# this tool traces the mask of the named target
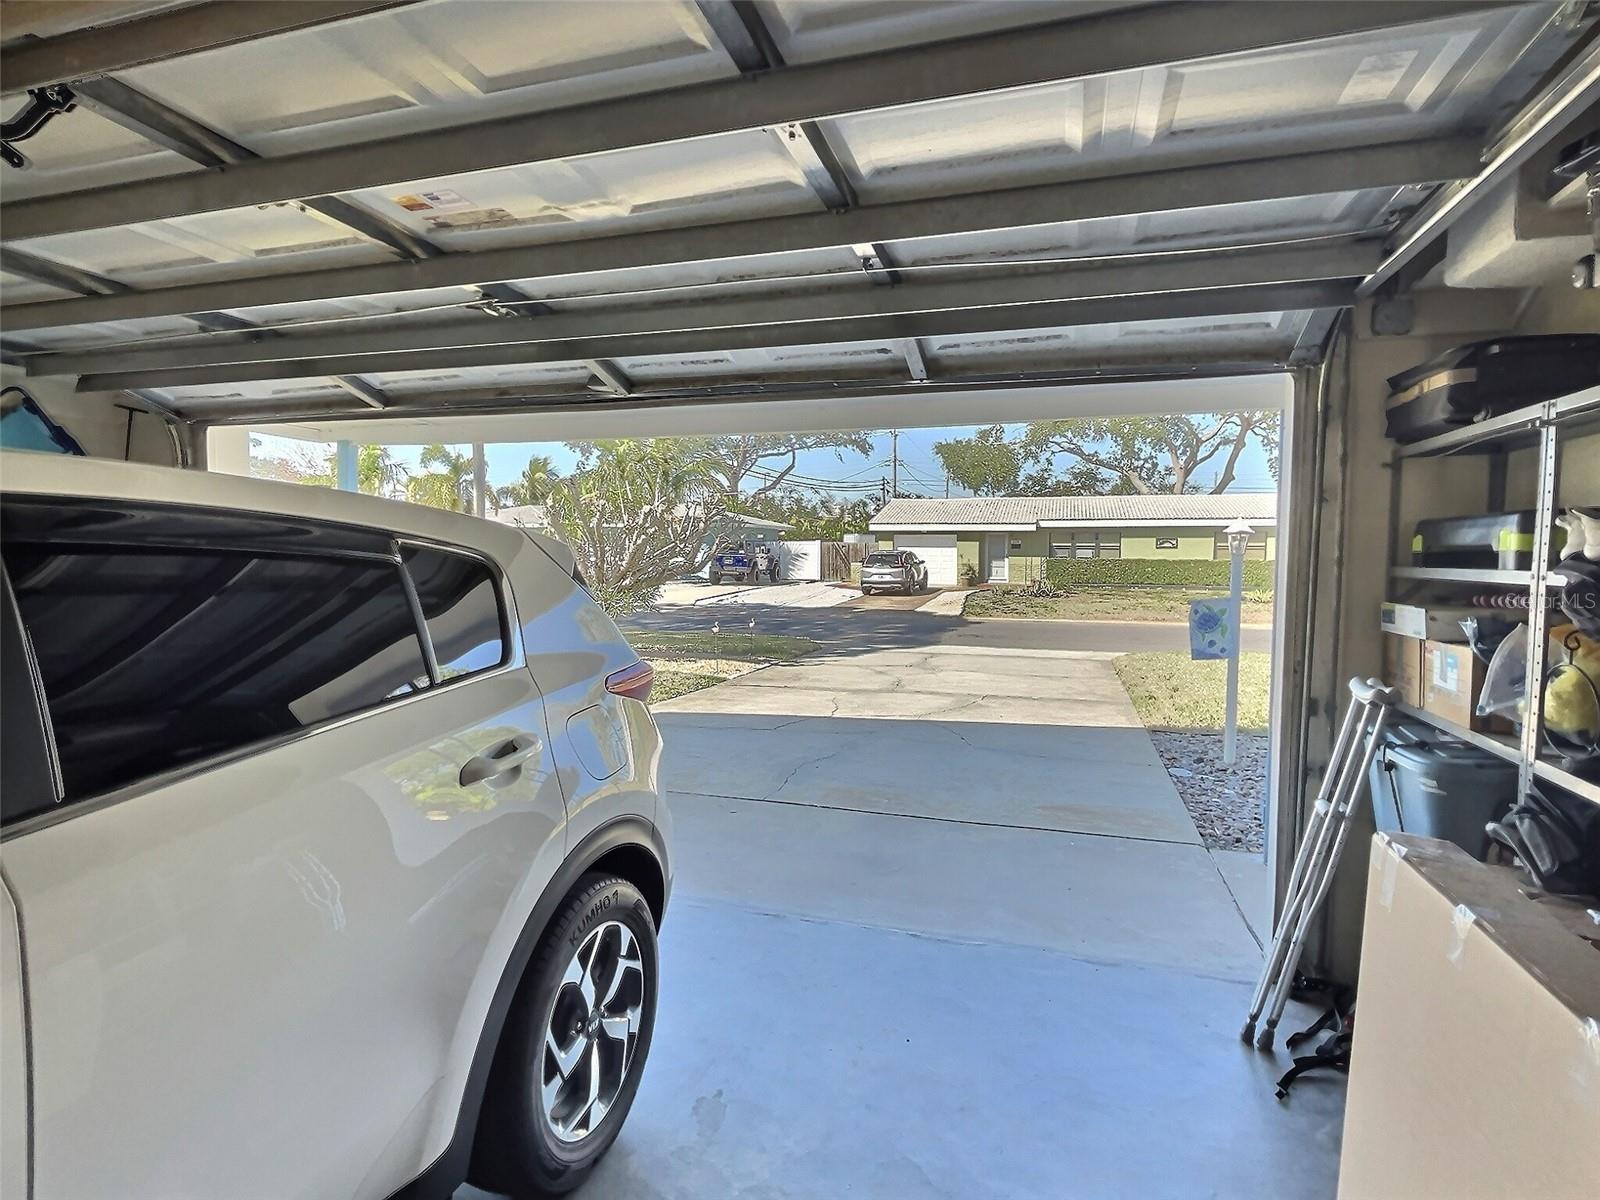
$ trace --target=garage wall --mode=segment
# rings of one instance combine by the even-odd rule
[[[173,427],[161,416],[141,407],[138,401],[120,393],[76,393],[76,377],[29,377],[19,368],[0,363],[0,386],[22,386],[49,416],[75,438],[89,456],[165,466],[182,465]]]
[[[1314,549],[1319,582],[1304,618],[1311,639],[1304,729],[1295,713],[1280,713],[1279,737],[1303,736],[1304,764],[1297,783],[1299,820],[1302,826],[1322,779],[1335,729],[1348,701],[1347,679],[1382,673],[1378,610],[1389,590],[1390,538],[1406,536],[1417,517],[1482,511],[1488,478],[1488,460],[1468,457],[1416,461],[1405,469],[1404,487],[1392,509],[1390,444],[1383,434],[1387,378],[1458,344],[1515,331],[1527,333],[1593,332],[1600,328],[1600,292],[1576,292],[1554,284],[1531,300],[1523,293],[1507,291],[1427,291],[1415,293],[1416,311],[1411,333],[1397,337],[1372,334],[1372,302],[1363,302],[1352,314],[1349,339],[1334,350],[1334,383],[1325,415],[1326,450],[1321,478],[1297,481],[1290,504],[1322,506],[1320,532]],[[1364,805],[1332,894],[1322,939],[1311,949],[1310,969],[1337,979],[1353,981],[1358,967],[1366,875],[1366,847],[1372,831],[1370,808]],[[1520,461],[1508,471],[1508,505],[1518,500]],[[1585,458],[1568,457],[1566,481],[1572,481]],[[1288,846],[1281,837],[1278,844],[1280,890]]]

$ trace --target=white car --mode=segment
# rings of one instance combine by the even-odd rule
[[[38,454],[0,454],[0,552],[4,558],[0,866],[0,1195],[38,1200],[331,1200],[448,1195],[465,1180],[520,1196],[570,1191],[614,1140],[632,1102],[650,1045],[659,983],[656,933],[670,890],[667,813],[657,785],[661,738],[645,703],[652,674],[587,593],[564,546],[513,528],[422,507],[292,485]]]

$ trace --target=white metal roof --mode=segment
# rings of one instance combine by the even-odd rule
[[[1169,527],[1202,525],[1219,527],[1241,518],[1258,525],[1276,523],[1277,501],[1276,493],[1224,493],[1216,495],[1179,495],[1167,494],[1108,496],[1034,497],[976,497],[945,499],[894,498],[871,519],[869,529],[887,531],[1022,529],[1099,525]]]
[[[820,382],[913,387],[928,380],[974,383],[1273,370],[1314,360],[1329,320],[1375,272],[1438,185],[1478,173],[1480,152],[1563,53],[1581,66],[1593,52],[1594,20],[1557,3],[1328,5],[910,2],[655,0],[608,7],[533,0],[416,0],[211,48],[129,60],[117,24],[81,35],[65,75],[52,75],[52,36],[0,45],[3,84],[63,81],[80,102],[23,144],[30,169],[0,168],[0,350],[35,374],[78,376],[80,390],[130,393],[188,419],[240,421],[299,415],[416,417],[543,405],[662,402]],[[182,22],[183,6],[111,4],[106,20]],[[183,32],[189,46],[206,44],[203,5]],[[1565,101],[1596,84],[1580,70]]]

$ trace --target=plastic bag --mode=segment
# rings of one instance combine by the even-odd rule
[[[1526,664],[1528,634],[1527,625],[1518,624],[1499,644],[1488,664],[1476,711],[1481,716],[1504,716],[1520,724],[1523,719],[1527,693]]]
[[[1469,617],[1460,621],[1460,625],[1467,637],[1468,644],[1475,656],[1486,665],[1492,661],[1495,652],[1503,641],[1517,628],[1527,629],[1522,622],[1506,618],[1488,616],[1484,617]]]

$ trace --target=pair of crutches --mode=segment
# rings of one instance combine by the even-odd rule
[[[1398,694],[1377,679],[1353,679],[1349,683],[1352,698],[1337,738],[1312,814],[1293,866],[1284,907],[1275,926],[1273,940],[1241,1034],[1242,1040],[1266,1051],[1272,1048],[1275,1032],[1287,1002],[1307,935],[1329,892],[1358,802]],[[1265,1020],[1257,1033],[1257,1022],[1265,1014]]]

